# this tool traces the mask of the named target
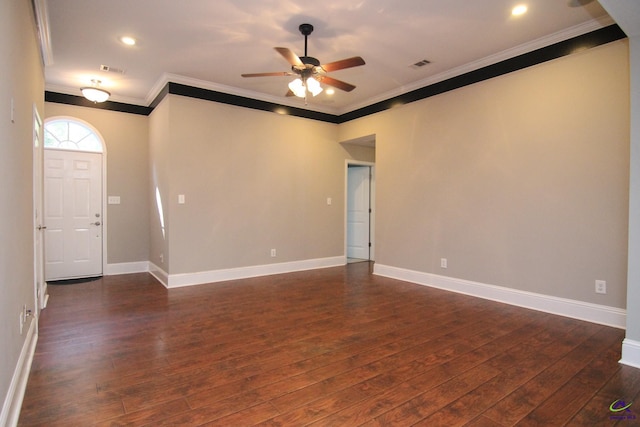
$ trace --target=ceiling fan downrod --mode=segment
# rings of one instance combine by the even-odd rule
[[[304,52],[304,56],[307,57],[307,42],[308,36],[312,33],[314,29],[313,25],[306,23],[302,23],[299,27],[300,32],[304,35],[305,39]]]

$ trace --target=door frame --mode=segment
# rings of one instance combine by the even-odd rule
[[[375,218],[376,214],[375,203],[375,163],[350,159],[345,159],[344,180],[344,224],[343,228],[344,242],[343,246],[345,263],[347,262],[347,249],[348,223],[347,219],[348,213],[348,172],[349,166],[365,166],[370,167],[371,172],[370,183],[370,200],[369,200],[371,212],[370,216],[369,233],[370,245],[369,258],[370,261],[375,261]]]
[[[102,157],[102,172],[101,176],[102,184],[102,198],[101,202],[102,216],[102,276],[106,275],[107,269],[107,261],[108,257],[107,248],[107,234],[108,226],[107,203],[107,146],[104,138],[100,132],[92,125],[88,122],[79,118],[71,116],[60,115],[46,118],[43,123],[43,133],[46,122],[57,120],[65,119],[78,122],[91,129],[95,135],[99,138],[102,144],[102,152],[100,153]],[[60,150],[55,148],[46,148],[43,143],[43,150]],[[79,152],[87,152],[82,150],[66,150],[64,151]],[[43,196],[44,194],[44,185],[43,187]],[[42,173],[44,176],[44,168]]]

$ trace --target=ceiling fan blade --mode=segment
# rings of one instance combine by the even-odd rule
[[[287,72],[268,72],[264,73],[257,73],[241,74],[242,77],[256,77],[275,76],[286,76],[293,75],[293,73]]]
[[[281,47],[275,47],[274,49],[280,53],[292,66],[304,66],[304,65],[300,59],[294,52],[287,48]]]
[[[287,93],[286,94],[287,97],[291,97],[296,95],[289,89]]]
[[[321,65],[321,68],[326,72],[330,72],[339,70],[358,66],[365,65],[365,61],[360,57],[353,57],[345,59],[326,64]]]
[[[335,87],[344,91],[349,92],[356,88],[356,86],[350,84],[340,80],[338,80],[328,76],[323,76],[321,77],[320,78],[321,82],[331,86]]]

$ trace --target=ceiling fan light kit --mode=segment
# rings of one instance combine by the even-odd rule
[[[288,84],[289,90],[286,96],[295,96],[306,99],[307,93],[311,93],[314,97],[324,91],[320,84],[322,83],[348,92],[356,88],[354,85],[332,78],[326,75],[329,72],[364,65],[365,61],[360,57],[354,57],[325,64],[321,64],[319,60],[313,57],[307,56],[307,48],[308,36],[313,32],[314,26],[306,23],[299,25],[299,30],[305,38],[304,56],[300,57],[288,48],[280,47],[273,48],[286,60],[291,64],[291,72],[272,72],[262,73],[242,74],[242,77],[292,76],[298,76]]]
[[[306,88],[302,80],[298,78],[289,83],[288,86],[289,88],[295,96],[300,97],[304,97],[306,94]]]
[[[306,96],[307,91],[311,93],[314,97],[322,92],[323,90],[319,82],[314,77],[309,77],[304,81],[298,78],[290,82],[288,86],[295,96],[303,98]]]

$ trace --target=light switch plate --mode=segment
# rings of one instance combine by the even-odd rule
[[[121,203],[120,196],[108,196],[108,204],[112,205],[116,204],[120,204]]]

